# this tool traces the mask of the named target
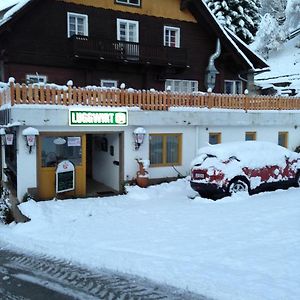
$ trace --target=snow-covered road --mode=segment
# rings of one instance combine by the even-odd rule
[[[130,186],[128,195],[97,199],[78,199],[65,201],[29,202],[21,205],[22,211],[33,220],[27,223],[0,227],[0,240],[31,252],[37,252],[82,264],[96,269],[103,267],[145,277],[217,299],[268,300],[283,299],[296,300],[300,299],[300,189],[294,188],[251,196],[241,195],[214,202],[200,197],[191,200],[187,196],[192,193],[187,180],[179,180],[175,182],[142,189]]]

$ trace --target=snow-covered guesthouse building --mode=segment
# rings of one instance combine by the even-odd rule
[[[0,94],[1,108],[0,113],[2,146],[2,181],[10,181],[15,187],[18,200],[22,201],[24,195],[29,192],[35,195],[37,199],[50,199],[54,197],[75,197],[97,196],[111,192],[122,192],[124,184],[136,180],[138,168],[137,159],[149,166],[147,175],[152,182],[162,181],[189,174],[191,161],[200,147],[216,143],[249,140],[257,140],[274,142],[294,150],[300,143],[300,98],[282,98],[242,95],[233,95],[197,93],[179,93],[124,89],[104,89],[100,87],[77,88],[72,86],[70,81],[68,86],[40,85],[24,85],[14,84],[12,79],[10,85],[3,83]]]
[[[7,82],[11,76],[21,83],[34,83],[38,82],[64,84],[71,78],[76,86],[95,85],[105,87],[118,87],[123,83],[135,89],[147,89],[166,90],[169,86],[172,91],[181,92],[206,91],[209,87],[215,92],[241,94],[247,88],[251,94],[253,90],[254,74],[265,69],[269,66],[230,31],[223,28],[202,0],[75,0],[7,0],[5,5],[0,3],[0,81]]]

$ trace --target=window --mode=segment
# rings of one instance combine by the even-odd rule
[[[138,43],[139,41],[139,23],[140,22],[136,21],[121,19],[117,19],[117,39],[120,41],[133,42]]]
[[[278,145],[283,146],[281,147],[286,147],[287,149],[288,145],[288,132],[278,132]]]
[[[105,79],[101,80],[101,87],[112,88],[117,88],[117,81],[115,80],[103,80]]]
[[[225,80],[224,88],[224,92],[227,94],[242,94],[242,82],[239,80]]]
[[[26,77],[26,82],[27,84],[40,83],[47,83],[47,76],[43,75],[39,75],[37,74],[35,75],[31,74],[27,74]]]
[[[188,80],[179,80],[167,79],[165,82],[165,90],[167,90],[173,92],[184,92],[189,93],[198,91],[198,81]]]
[[[82,151],[81,147],[81,137],[56,136],[42,136],[41,139],[42,161],[42,167],[55,167],[57,163],[63,160],[69,160],[75,165],[81,165],[82,156],[81,155]],[[75,144],[74,142],[75,139]]]
[[[209,144],[211,145],[220,144],[221,142],[221,133],[219,132],[212,132],[214,133],[209,133]]]
[[[245,135],[245,141],[252,141],[256,140],[256,132],[246,132]]]
[[[180,46],[180,29],[181,28],[164,26],[164,46],[170,47],[174,47],[179,48]]]
[[[116,3],[130,5],[135,6],[139,6],[141,5],[141,1],[139,0],[116,0]]]
[[[68,24],[67,22],[68,28],[68,37],[70,37],[74,35],[77,35],[88,36],[88,16],[83,14],[72,13],[68,12],[67,16]]]
[[[181,165],[181,158],[182,138],[182,134],[150,134],[150,162],[151,166],[164,166]]]

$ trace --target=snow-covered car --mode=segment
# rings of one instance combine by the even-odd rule
[[[191,187],[201,195],[199,196],[217,198],[239,192],[247,192],[250,194],[263,191],[300,185],[300,155],[297,153],[272,143],[255,141],[227,143],[209,146],[199,149],[197,157],[192,161],[191,168]]]

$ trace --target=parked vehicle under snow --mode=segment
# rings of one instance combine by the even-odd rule
[[[239,192],[247,192],[250,194],[261,191],[278,189],[293,186],[300,186],[300,155],[285,148],[269,142],[248,141],[244,142],[227,143],[209,146],[199,149],[197,157],[192,161],[191,168],[191,187],[201,195],[199,196],[217,198]]]

